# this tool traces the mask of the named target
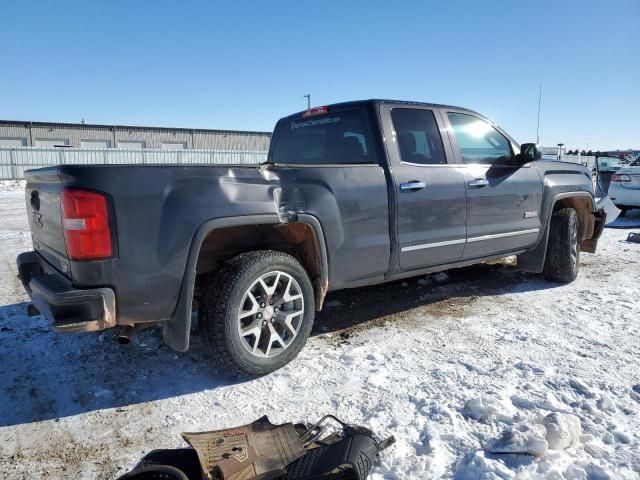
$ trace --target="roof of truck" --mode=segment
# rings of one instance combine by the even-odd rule
[[[434,108],[446,108],[460,110],[485,117],[481,114],[468,108],[449,105],[424,102],[387,99],[365,99],[363,100],[358,100],[328,104],[325,106],[330,110],[337,107],[342,109],[344,108],[360,106],[364,104],[380,104],[389,103],[407,105],[416,105]],[[308,110],[303,110],[289,115],[282,118],[298,117]],[[320,108],[320,106],[311,108]]]

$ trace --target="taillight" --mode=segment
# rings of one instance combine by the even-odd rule
[[[67,252],[71,260],[78,260],[97,259],[110,257],[112,253],[112,247],[107,200],[103,194],[81,190],[71,189],[64,189],[62,193],[62,219]]]
[[[305,118],[312,116],[322,115],[328,113],[329,109],[328,106],[321,106],[319,107],[314,107],[307,110],[302,113],[302,117]]]
[[[632,178],[628,175],[624,174],[613,174],[611,178],[611,182],[630,182]]]

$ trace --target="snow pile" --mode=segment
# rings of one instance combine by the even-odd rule
[[[464,412],[472,419],[484,422],[500,421],[503,422],[511,422],[516,410],[511,403],[505,399],[495,398],[488,396],[482,397],[475,397],[467,401],[465,407]]]
[[[550,414],[545,417],[543,422],[546,429],[546,433],[545,437],[549,448],[555,450],[563,450],[567,448],[576,446],[580,440],[581,432],[581,425],[580,420],[577,416],[568,414],[561,414],[556,412]]]
[[[545,454],[548,448],[548,443],[545,437],[547,432],[543,425],[521,423],[508,428],[499,437],[490,441],[486,448],[486,452],[497,454],[510,453],[525,454],[537,456],[541,456]]]
[[[0,191],[0,279],[0,469],[3,478],[84,478],[113,479],[152,449],[184,446],[179,432],[226,428],[253,421],[266,413],[274,423],[293,421],[314,422],[327,412],[371,428],[381,436],[395,435],[398,444],[383,452],[372,476],[374,480],[443,478],[461,480],[536,479],[565,480],[638,479],[640,475],[640,287],[638,283],[640,245],[625,242],[626,230],[606,229],[596,255],[582,255],[582,271],[577,281],[564,287],[497,265],[475,267],[393,284],[330,294],[329,307],[318,316],[315,333],[296,361],[274,374],[258,379],[236,379],[217,369],[198,335],[194,337],[190,351],[181,355],[166,348],[157,329],[143,330],[127,348],[117,344],[111,331],[92,334],[62,335],[52,332],[43,317],[26,318],[26,295],[15,275],[15,255],[31,246],[22,190]]]

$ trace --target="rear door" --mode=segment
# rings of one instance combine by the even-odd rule
[[[531,246],[537,241],[541,227],[540,216],[543,188],[542,180],[534,163],[519,166],[511,163],[517,147],[501,132],[485,119],[470,112],[444,108],[442,116],[448,126],[455,155],[460,164],[466,190],[467,215],[466,220],[467,242],[462,259],[472,259],[519,250]]]
[[[280,120],[276,126],[271,142],[269,159],[277,166],[280,180],[278,199],[280,206],[291,203],[294,210],[303,210],[317,217],[325,230],[330,269],[330,287],[335,289],[362,284],[373,278],[383,278],[389,268],[391,245],[389,222],[388,184],[384,168],[379,164],[371,136],[369,115],[361,103],[322,107]]]
[[[463,252],[465,241],[466,206],[464,181],[456,165],[449,163],[452,155],[449,143],[442,140],[444,125],[437,110],[419,105],[381,104],[381,115],[395,191],[396,207],[395,219],[398,242],[398,259],[401,270],[409,270],[454,262],[460,258]]]

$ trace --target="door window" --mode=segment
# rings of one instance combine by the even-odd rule
[[[505,136],[499,132],[487,122],[477,117],[470,115],[452,112],[447,112],[448,116],[463,162],[470,164],[486,164],[509,163],[512,157],[512,153],[510,143]]]
[[[402,108],[394,108],[391,112],[391,116],[401,159],[404,163],[419,164],[446,164],[442,139],[433,112],[429,110]]]

